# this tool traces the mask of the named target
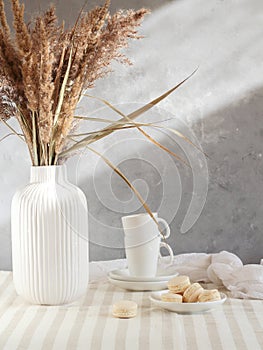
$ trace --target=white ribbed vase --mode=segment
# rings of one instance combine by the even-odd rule
[[[17,293],[30,302],[36,304],[55,305],[69,303],[75,300],[84,294],[87,289],[89,268],[88,261],[88,216],[86,198],[81,190],[67,181],[65,166],[37,166],[31,168],[30,184],[15,193],[13,198],[11,219],[12,223],[12,246],[13,280]]]

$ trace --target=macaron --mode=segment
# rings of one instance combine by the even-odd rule
[[[112,313],[114,317],[121,318],[131,318],[136,316],[137,312],[137,303],[133,301],[127,300],[122,300],[113,304]]]
[[[183,301],[188,303],[192,303],[197,302],[199,296],[202,292],[204,290],[200,284],[198,283],[194,283],[187,287],[188,288],[184,291],[183,296]]]
[[[212,289],[214,290],[203,290],[198,297],[198,302],[206,302],[220,300],[221,298],[219,291],[216,289]]]
[[[182,276],[177,276],[171,279],[168,283],[168,288],[172,293],[183,294],[186,289],[191,285],[190,280],[188,276],[180,275]]]
[[[169,292],[161,294],[161,300],[165,302],[171,302],[182,303],[183,299],[182,295]]]

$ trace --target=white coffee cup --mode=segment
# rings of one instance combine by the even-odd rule
[[[169,263],[171,263],[173,259],[173,252],[170,246],[165,242],[160,241],[163,238],[167,239],[170,235],[170,229],[168,223],[163,219],[158,217],[158,213],[153,213],[154,217],[159,224],[164,224],[165,232],[160,233],[157,225],[147,212],[142,214],[138,214],[122,217],[122,221],[124,233],[125,248],[129,272],[131,276],[142,277],[154,277],[157,271],[158,259],[160,255],[160,248],[163,247],[168,250],[170,257]]]

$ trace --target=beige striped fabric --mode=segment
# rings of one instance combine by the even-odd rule
[[[35,350],[41,349],[46,350],[56,349],[63,350],[88,349],[97,350],[133,350],[137,349],[144,350],[150,349],[207,350],[213,349],[220,350],[239,350],[248,349],[259,350],[263,349],[263,302],[259,300],[250,300],[228,299],[220,309],[205,314],[181,315],[163,310],[152,306],[149,297],[150,292],[129,292],[115,287],[106,282],[90,284],[86,294],[81,300],[66,306],[39,306],[27,304],[24,300],[16,295],[12,281],[12,274],[8,272],[0,272],[0,350],[26,349]],[[129,319],[119,319],[111,317],[111,306],[116,300],[127,299],[136,301],[139,306],[137,318]]]

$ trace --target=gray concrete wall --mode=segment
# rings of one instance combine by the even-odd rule
[[[175,138],[153,130],[146,130],[165,145],[188,159],[192,165],[193,171],[152,145],[136,131],[117,133],[95,146],[122,169],[147,200],[153,211],[157,211],[170,223],[172,234],[168,241],[176,253],[189,252],[217,252],[224,249],[236,253],[246,262],[258,262],[263,256],[263,203],[263,167],[262,152],[263,130],[262,122],[263,112],[262,67],[263,47],[262,32],[263,6],[260,0],[223,1],[211,0],[181,0],[168,3],[159,9],[155,9],[145,22],[143,29],[146,38],[141,42],[133,43],[128,51],[134,62],[132,68],[113,65],[115,72],[98,84],[91,94],[108,99],[124,111],[129,112],[158,95],[181,80],[199,66],[198,72],[179,90],[172,95],[152,112],[147,114],[142,120],[163,120],[174,117],[163,125],[177,128],[202,146],[209,158],[205,159],[201,153],[180,141],[181,149],[174,145]],[[122,215],[143,211],[138,202],[123,182],[92,154],[86,152],[71,159],[67,164],[70,179],[81,187],[87,196],[90,218],[90,260],[110,259],[124,257],[123,240],[120,219]],[[0,245],[0,268],[7,269],[11,268],[10,227],[10,202],[16,188],[27,183],[30,163],[25,147],[16,140],[10,138],[1,144],[0,161]],[[80,106],[81,113],[117,118],[107,110],[98,110],[101,106],[93,101],[84,99]],[[64,12],[70,21],[81,4],[68,1],[57,2],[59,11]],[[35,2],[26,1],[31,9],[37,7]],[[135,2],[125,2],[125,7],[135,7]],[[113,2],[113,7],[119,7],[118,2]],[[5,131],[1,125],[1,135]]]

